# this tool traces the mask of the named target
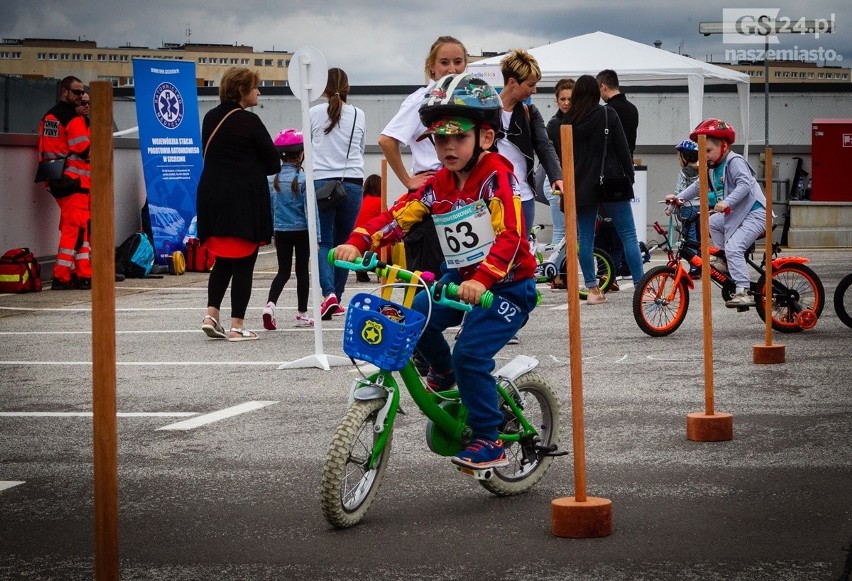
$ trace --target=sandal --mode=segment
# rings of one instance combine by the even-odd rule
[[[232,327],[229,331],[228,341],[233,342],[252,340],[257,340],[259,336],[255,333],[242,328],[236,328]],[[235,336],[230,334],[234,333],[238,334]]]
[[[201,330],[210,338],[217,339],[225,339],[226,335],[224,329],[218,321],[213,316],[208,315],[203,318]],[[212,321],[212,324],[211,324],[206,321]]]

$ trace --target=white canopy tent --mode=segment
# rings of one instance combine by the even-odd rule
[[[702,107],[705,83],[718,84],[736,83],[739,96],[740,114],[740,128],[737,140],[744,144],[747,156],[749,137],[749,77],[745,74],[603,32],[597,31],[528,50],[536,58],[541,69],[543,84],[554,85],[560,79],[566,77],[576,78],[584,74],[596,75],[600,70],[611,69],[617,72],[620,85],[688,85],[690,127],[697,126],[703,118]],[[484,72],[499,64],[503,54],[469,64],[468,71],[475,74],[479,68]],[[503,85],[500,77],[498,85]]]

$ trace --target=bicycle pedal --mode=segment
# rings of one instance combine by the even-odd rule
[[[746,312],[750,310],[750,307],[738,307],[736,308],[737,312]]]
[[[558,450],[558,446],[555,444],[548,446],[538,444],[534,447],[539,456],[547,456],[556,457],[568,455],[570,453],[566,450]]]
[[[490,480],[493,475],[494,469],[492,468],[476,469],[455,465],[456,469],[460,472],[467,475],[471,476],[478,480]]]

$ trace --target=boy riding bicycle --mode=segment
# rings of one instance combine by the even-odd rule
[[[429,321],[416,347],[430,364],[427,385],[436,392],[449,389],[457,383],[462,402],[467,409],[472,438],[467,448],[451,459],[455,465],[476,469],[508,465],[501,442],[497,440],[498,430],[505,418],[499,408],[495,381],[491,374],[495,366],[494,356],[522,327],[538,300],[533,276],[536,264],[525,235],[518,185],[511,164],[492,149],[500,122],[501,101],[488,83],[467,74],[448,75],[440,79],[425,97],[419,110],[425,130],[419,139],[431,138],[443,167],[417,191],[403,195],[391,209],[354,231],[346,243],[335,248],[334,259],[352,261],[365,251],[398,242],[409,228],[430,214],[434,218],[448,268],[440,281],[459,283],[458,299],[477,305],[483,292],[490,290],[494,295],[492,306],[469,311],[452,353],[442,331],[461,323],[462,312],[433,303]],[[415,297],[412,308],[429,316],[430,298],[422,292]]]
[[[725,259],[716,263],[718,269],[727,270],[737,286],[735,295],[725,303],[728,308],[749,307],[756,305],[750,290],[750,279],[745,256],[746,250],[765,232],[766,216],[766,199],[750,166],[743,156],[729,149],[735,140],[735,130],[729,123],[716,119],[708,119],[699,124],[689,137],[696,142],[698,135],[707,135],[706,149],[710,186],[719,198],[713,208],[717,213],[709,217],[710,235],[714,245],[725,248]],[[699,196],[699,183],[695,182],[677,196],[668,196],[669,200],[677,198],[681,202]]]

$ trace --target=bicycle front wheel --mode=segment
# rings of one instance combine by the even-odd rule
[[[633,299],[633,307],[634,319],[642,331],[651,336],[656,337],[669,335],[679,328],[685,319],[689,304],[689,294],[683,277],[676,285],[675,281],[676,271],[673,267],[666,265],[651,268],[645,273],[635,289]]]
[[[526,492],[542,479],[553,461],[553,456],[539,456],[534,449],[535,444],[547,447],[558,443],[560,428],[559,417],[560,409],[559,402],[552,389],[543,377],[534,371],[521,376],[515,383],[516,392],[509,389],[509,394],[519,398],[515,401],[522,410],[524,416],[538,433],[537,443],[530,440],[512,443],[504,449],[511,464],[495,469],[490,480],[479,480],[480,484],[488,491],[498,496],[510,496]],[[517,417],[505,403],[501,401],[501,408],[504,412],[505,423],[499,430],[507,434],[523,433],[523,429]]]
[[[612,259],[603,249],[595,248],[593,252],[593,256],[595,261],[596,276],[601,292],[606,292],[610,287],[615,279],[614,267]],[[579,290],[579,295],[582,300],[586,300],[588,296],[588,289],[583,285]],[[566,276],[567,266],[564,258],[560,267],[560,273],[564,280]],[[582,270],[579,270],[580,277],[582,277]]]
[[[825,302],[825,292],[821,281],[814,271],[804,265],[796,263],[789,263],[772,269],[772,327],[779,332],[791,333],[803,331],[803,326],[798,316],[805,310],[811,311],[818,319],[822,312]],[[757,298],[755,308],[761,320],[765,321],[765,305],[762,297]],[[764,290],[766,278],[764,273],[757,282],[757,288],[761,294]]]
[[[836,313],[842,322],[852,329],[852,272],[841,280],[836,289],[834,295],[834,304]]]
[[[356,401],[347,411],[337,428],[326,456],[323,470],[321,488],[321,507],[326,520],[336,528],[345,528],[357,524],[364,516],[373,502],[382,482],[390,454],[392,434],[389,435],[376,466],[370,468],[369,463],[378,436],[374,430],[377,413],[385,403],[385,399],[365,401]]]

